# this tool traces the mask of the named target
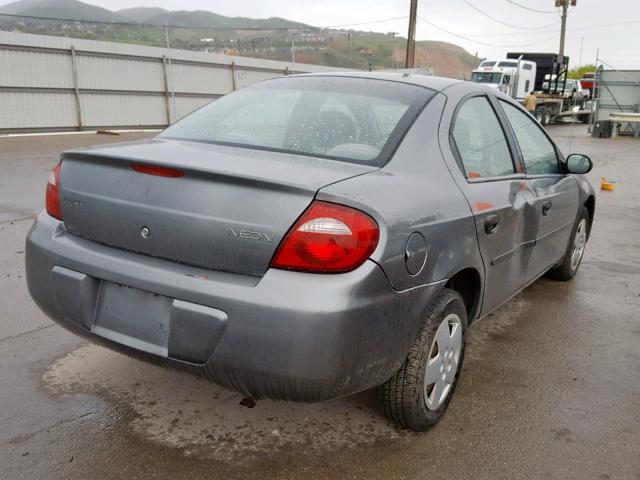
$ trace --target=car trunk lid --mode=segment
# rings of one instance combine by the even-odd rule
[[[149,140],[141,142],[66,152],[63,156],[63,166],[60,179],[60,196],[65,227],[69,232],[113,247],[209,269],[256,275],[264,274],[283,236],[311,202],[320,187],[375,170],[373,167],[304,156],[170,140]]]

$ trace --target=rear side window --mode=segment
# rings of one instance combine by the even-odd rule
[[[320,157],[350,162],[381,166],[388,160],[416,116],[435,92],[423,87],[397,82],[361,78],[310,76],[283,78],[263,82],[222,97],[179,121],[164,131],[159,137],[202,142],[246,148],[269,150]]]
[[[514,168],[512,159],[505,135],[496,115],[487,98],[482,96],[472,98],[464,102],[458,111],[453,128],[452,135],[467,178],[495,177],[513,174]]]
[[[556,152],[555,147],[532,117],[518,108],[506,102],[500,100],[501,105],[513,129],[524,160],[525,167],[527,174],[554,174],[561,173]]]

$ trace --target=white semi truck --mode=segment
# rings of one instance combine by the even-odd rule
[[[472,73],[471,81],[486,84],[491,87],[496,88],[520,102],[532,91],[537,98],[537,106],[535,115],[542,125],[546,125],[559,118],[569,116],[588,122],[590,110],[584,110],[584,98],[582,94],[578,95],[575,89],[567,88],[567,75],[569,58],[550,53],[508,53],[505,59],[483,61]]]

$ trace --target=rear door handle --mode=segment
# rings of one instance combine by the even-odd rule
[[[500,222],[500,218],[498,214],[494,214],[487,216],[485,219],[484,227],[486,234],[491,234],[495,233],[498,227]]]
[[[549,200],[542,202],[542,215],[546,216],[549,212],[552,207],[552,202]]]

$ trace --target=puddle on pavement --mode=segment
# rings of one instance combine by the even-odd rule
[[[346,448],[400,438],[407,435],[397,430],[375,409],[371,392],[315,404],[301,404],[260,400],[253,409],[239,405],[244,397],[188,373],[163,368],[142,362],[90,343],[59,359],[45,371],[43,378],[46,389],[57,395],[86,393],[99,395],[133,412],[132,430],[148,439],[181,449],[186,455],[195,454],[218,460],[225,460],[293,449],[316,453],[336,451]]]
[[[505,336],[511,332],[511,328],[525,313],[531,306],[531,301],[528,300],[521,294],[512,299],[496,311],[482,320],[470,330],[465,353],[466,363],[471,360],[480,361],[494,352],[491,346],[506,341]]]

